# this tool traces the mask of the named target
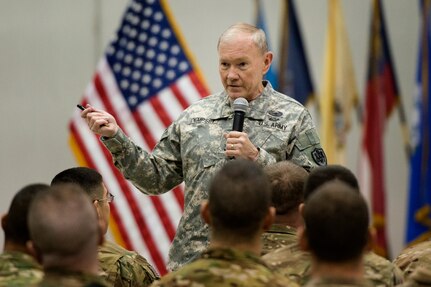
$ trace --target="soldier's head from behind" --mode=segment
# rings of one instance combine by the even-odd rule
[[[303,215],[305,223],[305,229],[300,236],[300,242],[303,249],[310,251],[317,262],[336,263],[360,261],[362,255],[370,239],[369,227],[369,217],[367,205],[363,197],[353,188],[338,180],[327,183],[318,188],[306,201],[303,211]]]
[[[100,173],[93,169],[85,167],[76,167],[67,169],[57,174],[51,181],[51,186],[58,186],[64,184],[75,184],[82,188],[88,195],[90,197],[97,212],[98,217],[101,223],[104,234],[107,232],[109,224],[110,212],[110,208],[109,204],[114,198],[112,194],[107,189],[103,182],[103,179]]]
[[[58,268],[70,270],[83,271],[87,273],[97,273],[98,268],[97,253],[97,249],[102,240],[102,232],[98,221],[96,212],[88,196],[80,187],[75,184],[64,184],[52,187],[51,186],[50,190],[42,192],[36,196],[30,207],[28,218],[30,232],[33,248],[38,255],[45,268]]]
[[[343,182],[352,188],[358,191],[360,190],[358,181],[356,177],[351,170],[343,166],[339,165],[329,165],[325,166],[317,167],[310,172],[305,184],[304,189],[304,198],[306,199],[319,187],[326,183],[334,180],[338,180]]]
[[[256,240],[260,242],[260,234],[272,224],[275,211],[271,204],[271,193],[268,179],[262,168],[250,161],[237,159],[228,162],[212,179],[209,190],[209,199],[202,204],[201,212],[204,219],[211,227],[211,237],[212,243],[219,242],[253,243]]]
[[[16,193],[12,200],[7,214],[2,217],[2,227],[4,231],[5,239],[5,250],[11,250],[22,251],[28,253],[26,249],[26,244],[30,239],[27,217],[30,205],[37,194],[41,192],[49,189],[49,185],[40,183],[35,184],[31,184],[24,187]]]
[[[269,179],[271,187],[271,201],[276,210],[276,224],[278,220],[296,228],[298,223],[298,218],[301,218],[299,211],[299,205],[304,201],[304,185],[309,173],[303,168],[289,161],[282,161],[266,166],[264,170]]]

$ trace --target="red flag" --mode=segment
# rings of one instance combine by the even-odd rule
[[[189,105],[207,95],[208,91],[196,67],[167,5],[166,1],[133,0],[127,8],[115,38],[108,47],[98,66],[93,79],[85,91],[82,102],[107,111],[113,115],[122,129],[140,146],[148,151],[152,149],[165,129]],[[184,207],[183,191],[181,186],[161,196],[146,196],[133,187],[113,165],[110,153],[106,150],[97,137],[89,129],[77,109],[70,123],[71,136],[70,141],[72,149],[80,165],[84,165],[96,169],[102,174],[107,187],[116,197],[111,206],[111,215],[110,232],[118,242],[127,248],[141,253],[161,274],[165,274],[168,251]]]
[[[362,145],[362,150],[363,156],[361,160],[362,167],[361,174],[361,187],[371,206],[372,219],[372,223],[376,231],[377,239],[375,251],[382,256],[388,256],[388,244],[386,234],[385,187],[383,143],[383,135],[385,128],[386,120],[390,115],[398,101],[398,89],[391,55],[389,45],[383,14],[383,7],[380,0],[373,0],[373,15],[370,30],[369,51],[366,93],[364,112],[364,125]]]

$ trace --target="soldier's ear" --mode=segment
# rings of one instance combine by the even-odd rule
[[[36,261],[42,264],[42,255],[40,251],[37,247],[33,242],[34,241],[28,240],[26,243],[26,245],[27,253],[32,256],[32,257],[36,259]]]
[[[268,212],[265,218],[263,223],[263,227],[264,231],[270,230],[269,229],[273,223],[275,219],[275,215],[276,211],[274,207],[272,205],[268,210]]]
[[[303,219],[303,215],[305,204],[304,203],[300,203],[299,208],[298,206],[299,212]]]
[[[5,230],[6,223],[8,214],[7,213],[3,215],[1,219],[1,225],[3,230]]]
[[[209,210],[209,204],[208,200],[203,200],[200,207],[200,213],[202,218],[205,223],[211,226],[211,216]]]

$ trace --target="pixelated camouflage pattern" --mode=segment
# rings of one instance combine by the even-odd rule
[[[309,253],[301,250],[297,244],[291,244],[293,245],[283,247],[267,254],[262,257],[265,262],[273,268],[280,271],[283,274],[301,285],[305,285],[309,281],[311,273],[311,257]],[[372,252],[367,252],[364,257],[364,277],[371,282],[373,286],[395,286],[403,282],[402,274],[398,267],[388,260]]]
[[[45,275],[40,283],[33,286],[44,287],[60,287],[58,286],[67,287],[85,287],[89,286],[94,287],[107,287],[111,286],[100,276],[90,274],[86,274],[79,272],[68,271],[62,270],[50,269],[45,271]]]
[[[113,156],[114,163],[121,171],[126,178],[145,194],[157,195],[168,191],[184,181],[185,185],[185,202],[184,211],[170,250],[168,268],[173,270],[190,261],[204,251],[208,244],[209,233],[208,228],[200,218],[199,211],[202,200],[207,199],[210,179],[228,160],[224,153],[226,141],[222,135],[232,130],[233,117],[232,102],[225,91],[205,98],[187,108],[164,132],[159,142],[149,154],[136,145],[120,130],[113,138],[101,138]],[[272,89],[268,82],[261,96],[249,103],[249,111],[246,115],[243,130],[254,145],[260,148],[259,156],[255,161],[263,166],[282,160],[290,160],[309,170],[319,164],[313,158],[312,153],[321,150],[320,141],[309,112],[298,102]]]
[[[426,241],[414,245],[409,247],[402,251],[400,255],[394,260],[394,264],[396,264],[403,272],[405,280],[410,277],[412,273],[414,273],[416,269],[420,268],[423,269],[427,269],[431,270],[431,241]],[[419,272],[421,273],[415,276],[420,278],[420,275],[425,272]],[[424,281],[428,280],[425,277],[423,280]]]
[[[13,251],[6,251],[0,255],[0,286],[27,286],[38,283],[42,279],[43,275],[43,271],[41,266],[37,263],[35,259],[29,255],[21,252]]]
[[[297,243],[297,237],[296,228],[283,224],[273,224],[268,231],[262,234],[262,250],[261,254],[262,256],[270,252],[285,246],[291,245]]]
[[[212,286],[239,286],[255,287],[262,286],[291,286],[298,287],[296,283],[291,282],[286,278],[277,273],[272,271],[259,257],[252,253],[233,249],[221,248],[212,248],[203,253],[202,257],[180,268],[180,269],[161,278],[161,280],[155,282],[152,286]]]
[[[304,286],[309,287],[341,287],[345,286],[346,287],[351,286],[366,287],[370,287],[374,286],[372,283],[365,279],[364,280],[356,279],[351,279],[335,277],[326,277],[313,278]]]
[[[117,244],[106,240],[103,245],[99,247],[99,251],[98,256],[101,268],[106,281],[116,287],[134,286],[139,287],[149,286],[154,281],[160,278],[158,274],[145,258],[138,254],[139,253],[127,250]]]
[[[428,267],[422,266],[418,266],[408,277],[404,283],[398,286],[405,287],[427,287],[431,286],[431,270],[428,265]]]

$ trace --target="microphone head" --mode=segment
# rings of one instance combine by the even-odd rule
[[[248,101],[244,98],[240,97],[240,98],[235,99],[233,103],[233,108],[234,112],[242,112],[246,113],[246,112],[248,108]]]

